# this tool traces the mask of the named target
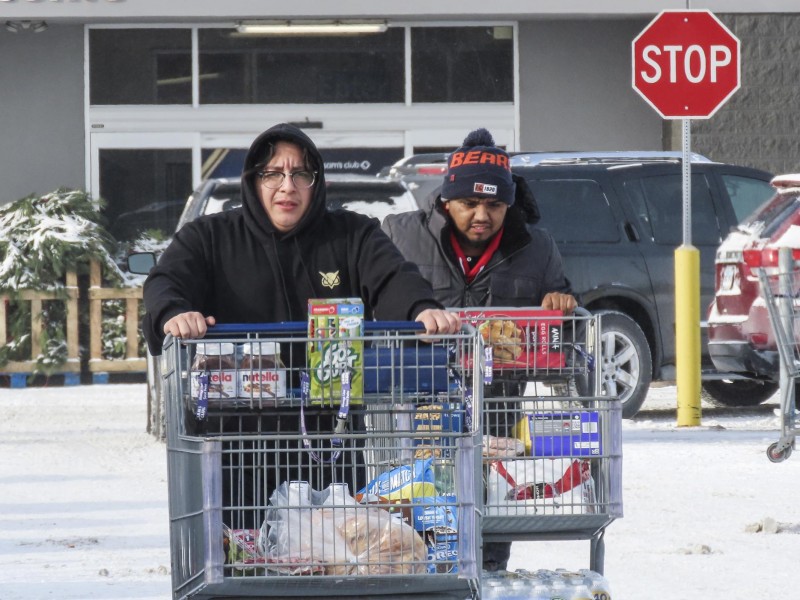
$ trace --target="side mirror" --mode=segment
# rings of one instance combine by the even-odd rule
[[[156,264],[156,258],[154,252],[137,252],[130,254],[127,258],[127,267],[129,272],[142,275],[147,275]]]

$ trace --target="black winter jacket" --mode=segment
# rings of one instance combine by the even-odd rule
[[[381,229],[378,220],[344,210],[329,212],[326,208],[325,178],[322,159],[312,141],[300,129],[282,123],[267,130],[254,140],[246,157],[242,177],[243,208],[195,219],[180,229],[145,282],[144,297],[146,312],[142,325],[151,354],[160,354],[164,337],[163,326],[167,320],[182,312],[198,311],[205,316],[214,316],[217,323],[261,323],[306,320],[308,298],[360,297],[364,301],[366,317],[384,320],[412,320],[425,309],[442,307],[433,298],[431,288],[413,264],[406,261]],[[286,234],[277,231],[261,205],[254,168],[265,154],[267,143],[279,140],[294,142],[307,150],[318,174],[310,207],[296,227]]]
[[[517,190],[515,202],[507,212],[504,224],[504,231],[499,248],[483,271],[469,285],[459,266],[450,242],[450,224],[442,209],[440,199],[436,200],[429,211],[420,211],[387,216],[382,227],[407,259],[417,264],[423,276],[432,283],[436,300],[449,307],[498,306],[539,306],[545,294],[554,291],[571,294],[570,284],[564,274],[563,262],[554,240],[545,230],[535,227],[539,214],[530,189],[523,179],[515,176]]]

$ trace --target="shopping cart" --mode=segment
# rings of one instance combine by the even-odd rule
[[[589,564],[592,571],[603,573],[605,528],[615,519],[622,516],[621,466],[621,405],[617,398],[600,396],[600,370],[594,368],[594,358],[600,347],[601,317],[579,308],[571,317],[558,312],[515,308],[463,308],[464,317],[477,329],[485,343],[485,388],[482,418],[485,496],[482,530],[483,541],[536,540],[590,540]]]
[[[794,262],[791,248],[780,248],[778,255],[778,268],[767,271],[764,267],[757,269],[761,291],[765,300],[780,360],[780,376],[779,385],[781,428],[779,440],[768,446],[767,455],[771,462],[781,462],[789,458],[795,446],[795,440],[800,428],[796,406],[795,382],[800,375],[800,304],[800,269]]]
[[[475,598],[480,594],[480,487],[475,481],[481,472],[479,419],[482,403],[481,365],[482,341],[468,325],[460,333],[429,338],[403,324],[366,323],[366,333],[341,342],[333,353],[345,361],[336,389],[318,384],[336,372],[333,364],[308,368],[305,350],[330,340],[308,336],[305,323],[255,326],[218,326],[203,340],[166,339],[164,349],[173,598],[314,597],[318,596],[371,597]]]

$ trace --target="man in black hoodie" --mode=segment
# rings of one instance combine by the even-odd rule
[[[578,306],[564,273],[562,259],[554,240],[546,231],[532,226],[539,221],[538,208],[526,180],[511,174],[509,154],[495,146],[492,136],[485,128],[469,133],[462,147],[450,154],[440,194],[429,211],[419,211],[387,216],[382,226],[407,259],[418,265],[422,274],[431,282],[437,300],[450,307],[480,307],[485,306],[526,307],[537,306],[570,314]],[[505,569],[510,555],[510,542],[486,542],[483,548],[483,568],[493,571]],[[508,423],[497,422],[488,425],[491,435],[509,435]],[[497,411],[498,415],[514,415],[513,409]],[[493,395],[498,390],[487,391]]]
[[[215,323],[264,323],[306,320],[310,298],[360,297],[363,301],[366,319],[421,322],[428,334],[456,333],[460,324],[457,315],[444,310],[416,266],[405,260],[375,219],[344,210],[327,211],[323,159],[312,141],[296,127],[280,123],[256,137],[246,157],[242,175],[243,208],[198,218],[181,227],[144,284],[145,317],[142,324],[151,354],[159,355],[166,333],[183,339],[203,337]],[[271,454],[280,464],[263,470],[264,483],[255,483],[257,473],[250,453],[233,451],[223,456],[223,506],[265,506],[271,491],[286,478],[305,479],[321,491],[331,480],[349,482],[353,492],[364,484],[358,449],[325,470],[305,467],[295,450]],[[336,410],[307,410],[301,418],[295,409],[275,409],[256,415],[224,416],[213,425],[223,433],[280,432],[298,436],[304,431],[330,433],[336,425]],[[257,511],[225,510],[224,521],[232,528],[252,529],[262,523]],[[360,430],[364,423],[354,422],[351,426]]]
[[[344,210],[329,212],[326,207],[326,188],[322,158],[313,142],[298,128],[281,123],[258,135],[247,153],[242,174],[243,208],[198,218],[180,229],[144,284],[144,300],[147,311],[142,324],[151,354],[158,355],[166,333],[183,338],[201,338],[214,323],[262,323],[306,320],[308,298],[360,297],[364,302],[367,319],[420,321],[428,333],[452,333],[458,329],[459,319],[434,299],[430,286],[412,263],[406,262],[375,220]]]

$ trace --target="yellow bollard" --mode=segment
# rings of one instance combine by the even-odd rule
[[[700,310],[700,255],[698,249],[690,245],[683,245],[675,250],[675,296],[677,396],[677,426],[699,426],[701,419],[701,357]]]

